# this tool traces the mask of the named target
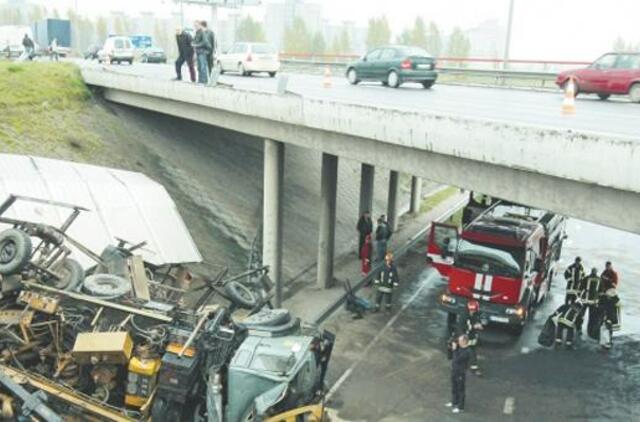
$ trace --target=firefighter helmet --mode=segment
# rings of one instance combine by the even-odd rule
[[[467,305],[467,309],[470,311],[477,312],[479,309],[480,304],[479,303],[477,300],[473,299],[472,299],[468,301]]]

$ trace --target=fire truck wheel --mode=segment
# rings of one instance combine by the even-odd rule
[[[66,258],[55,271],[61,275],[61,279],[54,281],[54,287],[64,290],[73,291],[83,282],[85,274],[83,269],[79,262],[70,258]]]
[[[252,309],[256,306],[258,302],[258,298],[256,294],[247,287],[242,284],[238,282],[231,282],[226,284],[224,288],[229,298],[233,303],[242,308],[248,309]]]
[[[19,273],[29,262],[32,250],[32,244],[31,239],[28,234],[21,230],[17,229],[9,229],[4,231],[0,232],[0,274],[5,275],[9,275]]]

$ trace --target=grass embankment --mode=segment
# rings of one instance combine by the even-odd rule
[[[82,80],[79,70],[74,65],[67,63],[14,63],[0,62],[0,152],[40,155],[83,159],[91,156],[101,147],[102,141],[94,121],[96,117],[92,111],[93,105],[90,92]]]
[[[422,203],[420,209],[422,213],[428,212],[435,208],[447,200],[459,193],[459,189],[455,187],[447,187],[447,188],[425,198]],[[452,215],[447,221],[447,223],[461,226],[462,210],[460,210]]]

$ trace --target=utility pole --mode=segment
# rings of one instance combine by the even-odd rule
[[[506,39],[505,47],[504,51],[503,68],[507,70],[510,56],[510,49],[512,30],[514,7],[515,0],[510,0],[508,19]]]

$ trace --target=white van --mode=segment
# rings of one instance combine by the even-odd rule
[[[98,53],[98,62],[117,63],[127,62],[132,65],[134,58],[134,48],[132,42],[128,37],[118,36],[114,36],[107,39],[102,49]]]

